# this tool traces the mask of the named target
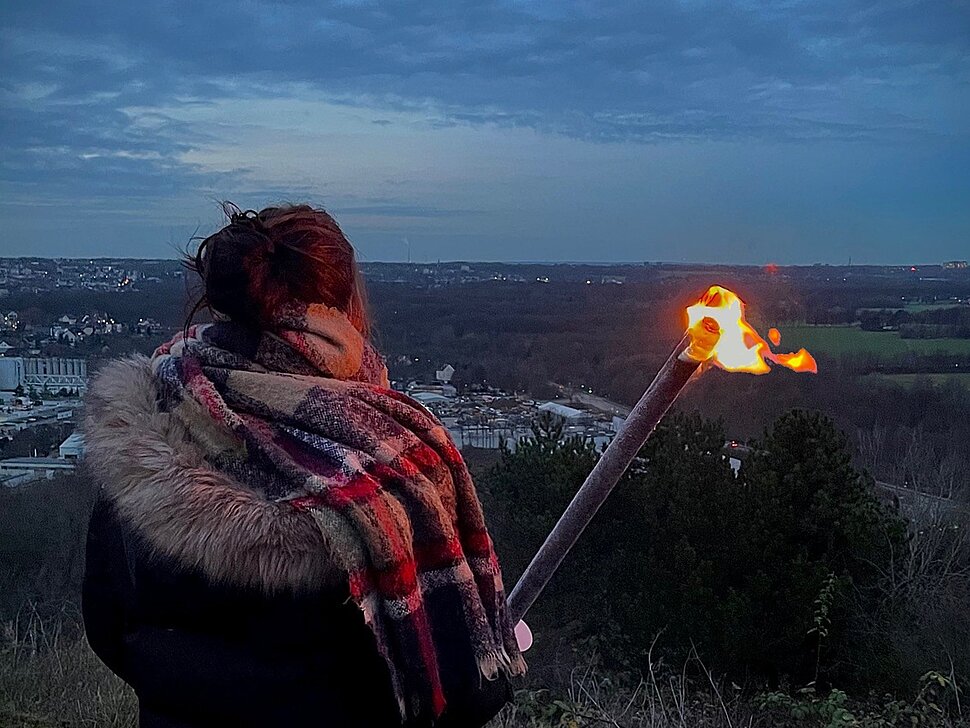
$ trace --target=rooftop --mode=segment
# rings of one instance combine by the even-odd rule
[[[37,469],[52,468],[73,469],[76,464],[72,461],[59,458],[45,457],[19,457],[0,460],[0,469]]]

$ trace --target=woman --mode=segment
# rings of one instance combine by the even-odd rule
[[[102,497],[90,523],[83,605],[88,638],[95,652],[139,694],[141,726],[355,726],[484,725],[509,698],[508,677],[525,671],[507,616],[501,575],[469,473],[442,425],[418,403],[388,388],[386,368],[369,340],[369,323],[352,247],[329,214],[303,205],[244,212],[228,206],[229,225],[202,242],[190,266],[201,275],[216,324],[189,326],[150,358],[136,357],[108,365],[91,385],[86,413],[87,466],[102,483]]]

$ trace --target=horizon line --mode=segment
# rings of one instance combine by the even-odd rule
[[[841,263],[820,262],[806,263],[788,263],[770,262],[761,264],[706,261],[696,262],[652,260],[601,261],[551,260],[485,260],[461,259],[426,261],[362,260],[358,258],[357,263],[361,265],[387,265],[418,266],[463,264],[524,266],[529,265],[556,266],[675,266],[680,267],[703,266],[716,266],[742,268],[766,268],[773,266],[784,268],[836,267],[842,268],[869,267],[910,267],[921,268],[932,267],[941,268],[946,262],[963,262],[964,259],[951,259],[938,262],[871,263],[863,262]],[[180,258],[124,256],[71,256],[1,255],[0,260],[105,261],[180,262]]]

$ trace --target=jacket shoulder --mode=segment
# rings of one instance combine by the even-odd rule
[[[134,356],[109,363],[96,374],[87,394],[84,422],[86,448],[85,467],[101,485],[120,522],[145,542],[151,555],[172,560],[181,567],[200,571],[215,582],[259,589],[269,593],[284,590],[312,590],[343,583],[347,577],[313,517],[285,503],[266,499],[262,493],[237,481],[208,463],[190,428],[179,418],[160,407],[148,357]]]

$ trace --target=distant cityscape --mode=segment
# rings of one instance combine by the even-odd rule
[[[122,259],[87,259],[8,258],[0,260],[0,298],[19,291],[39,293],[60,289],[77,289],[120,292],[142,286],[160,283],[164,280],[183,277],[178,261]]]
[[[0,440],[11,442],[35,432],[25,453],[0,460],[0,485],[14,485],[72,470],[84,447],[83,438],[74,431],[88,379],[90,365],[133,350],[147,353],[176,330],[171,321],[159,322],[155,292],[168,291],[169,300],[182,300],[188,283],[185,268],[176,260],[0,258]],[[742,267],[648,263],[623,265],[474,263],[470,262],[412,263],[366,263],[361,266],[368,282],[418,288],[485,284],[490,281],[528,285],[556,283],[615,286],[631,283],[652,283],[690,276],[716,278],[728,272],[795,280],[814,279],[838,284],[871,279],[935,281],[966,280],[970,273],[967,261],[959,260],[932,265],[890,266],[858,266]],[[438,414],[459,447],[495,450],[504,444],[512,448],[542,418],[561,429],[562,436],[581,436],[601,447],[613,437],[629,409],[584,389],[557,384],[558,396],[542,398],[468,382],[459,390],[451,382],[455,369],[446,362],[438,361],[434,377],[403,378],[392,383]],[[108,301],[131,300],[127,315],[107,313],[96,304],[115,310]],[[946,305],[970,305],[970,298],[947,298]],[[405,351],[394,358],[399,365],[413,364]],[[741,454],[727,451],[735,467]],[[136,292],[153,294],[115,299]],[[156,310],[141,309],[156,302]]]
[[[360,268],[368,281],[417,285],[457,285],[490,281],[502,281],[526,283],[573,282],[612,285],[622,284],[628,281],[644,281],[687,273],[722,272],[727,269],[752,268],[740,266],[651,262],[619,264],[555,263],[484,263],[452,261],[431,263],[363,263]],[[0,299],[16,293],[43,293],[58,290],[83,290],[121,293],[149,289],[154,285],[185,280],[186,270],[178,260],[128,259],[101,259],[0,258]],[[763,268],[784,276],[800,278],[826,278],[838,275],[874,277],[918,277],[922,280],[966,272],[970,267],[967,260],[953,260],[927,265],[871,266],[866,265],[842,266],[819,264],[808,266],[780,266],[769,264]]]

